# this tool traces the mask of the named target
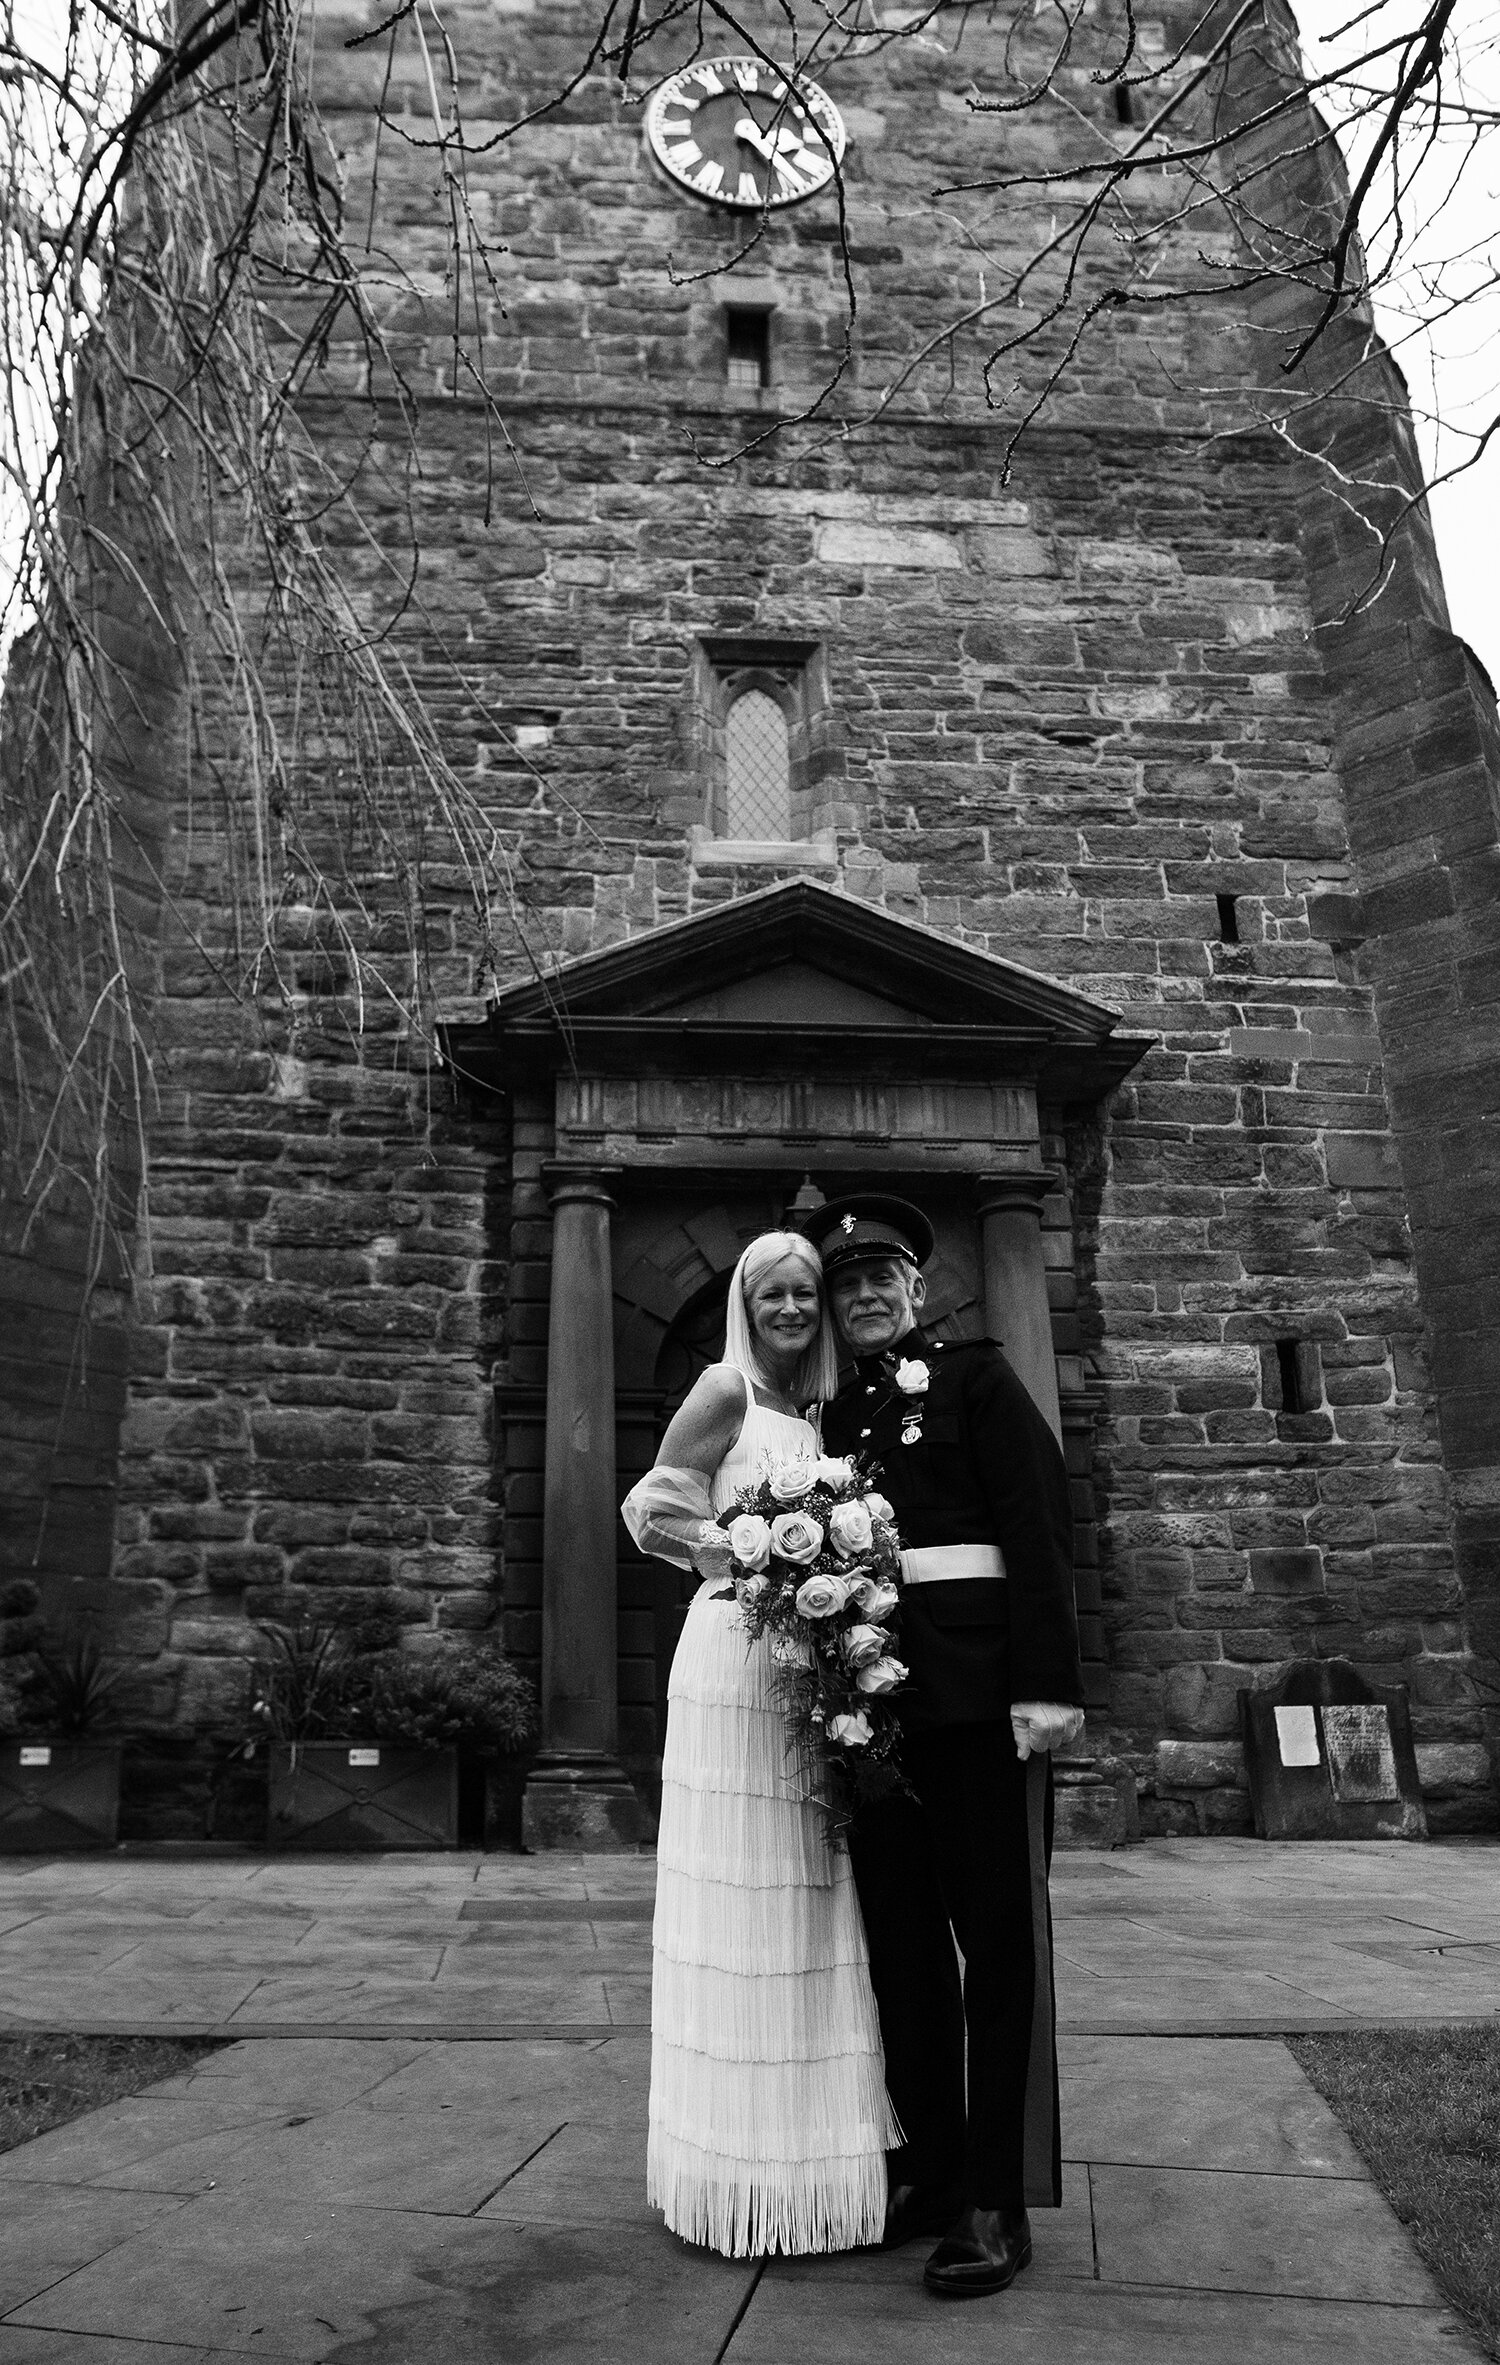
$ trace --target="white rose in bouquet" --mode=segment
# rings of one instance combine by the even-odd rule
[[[795,1594],[795,1607],[803,1617],[813,1619],[835,1615],[846,1606],[849,1588],[838,1575],[818,1573],[805,1580]]]
[[[898,1595],[894,1587],[878,1579],[868,1576],[862,1576],[851,1583],[851,1597],[866,1619],[885,1620],[897,1607]]]
[[[922,1359],[904,1359],[898,1364],[895,1374],[895,1384],[904,1393],[910,1395],[921,1395],[928,1391],[930,1380],[929,1366]]]
[[[848,1560],[869,1549],[873,1541],[873,1524],[868,1510],[862,1501],[836,1503],[829,1512],[828,1531],[835,1550],[841,1558]]]
[[[859,1669],[880,1658],[885,1650],[888,1638],[882,1629],[870,1624],[860,1624],[848,1629],[843,1638],[843,1649],[846,1662],[852,1669]]]
[[[761,1572],[768,1566],[772,1545],[772,1532],[769,1523],[758,1515],[746,1513],[736,1518],[727,1531],[730,1548],[737,1562],[753,1573]]]
[[[873,1730],[867,1717],[861,1711],[850,1714],[838,1714],[828,1719],[826,1730],[829,1741],[848,1747],[862,1747],[867,1745],[873,1737]]]
[[[895,1516],[893,1507],[887,1498],[875,1491],[869,1491],[863,1498],[864,1505],[871,1517],[889,1523],[893,1523]]]
[[[774,1499],[780,1503],[790,1504],[801,1500],[814,1486],[816,1465],[812,1457],[795,1457],[778,1465],[769,1475],[767,1483]]]
[[[817,1483],[835,1489],[851,1484],[854,1476],[850,1462],[846,1458],[822,1456],[814,1464]]]
[[[894,1657],[885,1657],[860,1667],[855,1674],[855,1682],[860,1691],[873,1696],[877,1696],[891,1691],[907,1677],[908,1669]]]
[[[777,1557],[794,1565],[803,1565],[815,1560],[822,1547],[824,1532],[821,1524],[805,1512],[784,1512],[771,1523],[770,1532],[771,1551]]]
[[[740,1606],[748,1608],[766,1591],[769,1580],[764,1575],[753,1575],[736,1580],[736,1596]]]

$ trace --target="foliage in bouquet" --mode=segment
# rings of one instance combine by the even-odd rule
[[[809,1764],[826,1768],[830,1807],[836,1822],[847,1822],[860,1804],[901,1785],[897,1751],[899,1729],[891,1697],[908,1672],[894,1652],[900,1546],[891,1508],[854,1458],[809,1457],[784,1461],[720,1515],[734,1556],[734,1583],[745,1626],[751,1638],[769,1637],[793,1747]]]

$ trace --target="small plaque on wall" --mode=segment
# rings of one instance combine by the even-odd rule
[[[21,1769],[50,1767],[52,1760],[52,1751],[50,1745],[23,1745],[18,1753]]]
[[[1238,1693],[1241,1728],[1257,1834],[1268,1839],[1426,1837],[1427,1829],[1414,1753],[1406,1688],[1374,1686],[1346,1659],[1294,1662],[1272,1688]]]
[[[348,1765],[354,1768],[369,1768],[378,1767],[380,1763],[380,1751],[378,1747],[351,1747],[348,1752]]]

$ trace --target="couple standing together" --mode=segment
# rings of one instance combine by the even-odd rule
[[[924,2279],[941,2296],[972,2297],[1004,2289],[1032,2255],[1027,2206],[1060,2203],[1060,2150],[1047,1885],[1051,1830],[1050,1750],[1075,1738],[1082,1721],[1067,1474],[1054,1435],[995,1344],[931,1342],[918,1327],[934,1234],[922,1212],[900,1199],[864,1195],[825,1204],[802,1233],[770,1231],[748,1245],[730,1282],[724,1360],[703,1373],[669,1427],[656,1465],[626,1499],[625,1520],[641,1548],[700,1574],[670,1675],[655,1916],[648,2194],[675,2233],[728,2255],[805,2254],[940,2236]],[[891,1505],[903,1547],[899,1653],[910,1674],[898,1695],[904,1788],[861,1808],[841,1845],[789,1754],[770,1639],[749,1643],[739,1617],[720,1514],[776,1464],[821,1453],[860,1456]],[[855,1367],[839,1389],[840,1347]]]

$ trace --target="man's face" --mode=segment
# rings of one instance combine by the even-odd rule
[[[922,1277],[898,1256],[858,1262],[835,1271],[829,1281],[829,1294],[839,1334],[858,1356],[879,1354],[910,1331],[926,1293]]]

